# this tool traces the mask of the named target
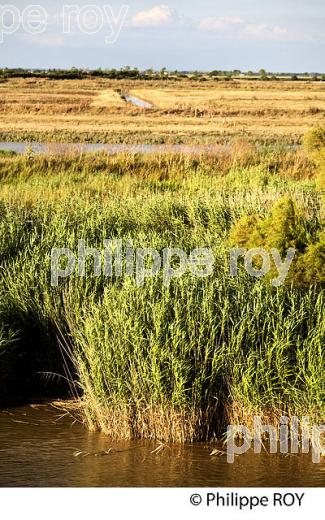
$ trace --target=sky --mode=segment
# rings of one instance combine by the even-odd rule
[[[6,8],[0,5],[0,67],[47,68],[119,68],[127,65],[141,69],[165,67],[169,70],[258,70],[262,68],[275,72],[325,72],[325,0],[161,0],[167,3],[160,3],[155,0],[130,1],[126,0],[76,0],[72,2],[59,0],[35,0],[30,4],[25,0],[16,0],[14,4]],[[40,5],[36,13],[30,5]]]

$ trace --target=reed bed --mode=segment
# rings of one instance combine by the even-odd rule
[[[242,143],[238,148],[220,155],[187,156],[174,154],[160,156],[88,154],[58,154],[12,156],[7,154],[0,156],[0,252],[1,258],[0,291],[1,297],[0,366],[3,400],[18,390],[43,392],[47,385],[58,389],[65,381],[72,395],[80,399],[82,418],[91,430],[100,430],[117,438],[147,438],[178,442],[212,439],[223,434],[228,423],[250,425],[255,414],[275,422],[280,415],[310,416],[315,422],[324,420],[324,359],[325,331],[323,286],[311,283],[307,288],[289,284],[275,289],[265,280],[252,279],[243,269],[235,279],[229,275],[229,239],[231,231],[241,218],[257,212],[266,219],[277,201],[286,195],[293,198],[303,218],[311,241],[316,241],[323,227],[321,195],[316,189],[315,165],[300,151],[256,149]],[[101,248],[104,238],[132,239],[135,247],[152,247],[161,252],[166,247],[179,247],[188,252],[197,247],[209,247],[217,258],[213,274],[207,278],[198,278],[188,273],[164,287],[161,273],[139,287],[132,277],[93,277],[90,264],[85,278],[74,273],[55,287],[50,286],[50,256],[52,247],[68,247],[76,253],[79,238],[85,238],[90,246]]]

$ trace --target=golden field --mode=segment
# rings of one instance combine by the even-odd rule
[[[299,143],[305,132],[311,127],[325,124],[325,83],[314,81],[270,81],[250,80],[193,82],[189,80],[181,81],[139,81],[95,79],[76,80],[12,79],[0,84],[0,140],[13,141],[36,140],[34,141],[126,143],[202,143],[213,144],[229,142],[235,138],[245,138],[253,142],[268,142]],[[123,101],[117,91],[129,93],[154,105],[152,109],[141,109]]]

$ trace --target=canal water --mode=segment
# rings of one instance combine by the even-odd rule
[[[141,108],[148,109],[153,108],[153,106],[151,103],[144,101],[129,94],[125,94],[124,97],[125,101],[129,102],[136,106]]]
[[[111,154],[124,152],[135,153],[169,153],[174,152],[187,154],[196,153],[207,153],[216,154],[231,149],[226,145],[196,145],[174,144],[107,144],[85,143],[45,143],[33,142],[29,143],[23,142],[0,142],[0,151],[12,151],[18,153],[25,153],[26,151],[31,150],[36,153],[53,153],[57,154],[71,152],[105,152]]]
[[[291,487],[320,487],[325,485],[325,462],[313,464],[310,455],[270,455],[264,452],[258,456],[251,452],[236,458],[234,464],[228,464],[225,456],[210,456],[215,446],[204,443],[183,446],[175,445],[168,445],[163,448],[159,447],[159,443],[144,441],[117,442],[100,433],[90,433],[82,424],[75,422],[71,416],[62,416],[62,411],[50,405],[32,405],[0,411],[0,486],[41,487],[230,487],[268,487],[272,486]]]

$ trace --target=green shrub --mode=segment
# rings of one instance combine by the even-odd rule
[[[310,130],[305,136],[304,141],[305,147],[307,151],[318,166],[317,183],[317,187],[321,192],[325,192],[325,128],[319,128],[321,127]]]
[[[278,200],[274,205],[269,216],[262,218],[257,215],[244,216],[234,225],[230,232],[230,245],[249,249],[262,247],[268,250],[275,247],[284,258],[288,250],[293,247],[296,251],[296,255],[286,282],[298,285],[325,284],[324,253],[324,234],[321,223],[315,229],[299,212],[296,204],[292,197],[288,196]],[[274,274],[274,268],[270,274]]]
[[[325,147],[325,128],[319,127],[312,129],[307,132],[304,137],[304,145],[307,152],[311,153],[316,152],[320,150]]]
[[[299,283],[307,285],[318,283],[319,284],[325,285],[325,232],[323,231],[320,235],[318,241],[313,244],[309,244],[304,254],[300,256],[297,263],[295,280]]]

